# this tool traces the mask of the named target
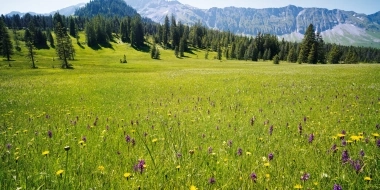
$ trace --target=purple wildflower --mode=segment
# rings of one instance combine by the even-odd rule
[[[242,155],[243,151],[241,148],[238,148],[237,155],[240,156]]]
[[[337,151],[337,145],[335,144],[331,147],[331,151],[334,153],[338,152]]]
[[[132,138],[131,141],[132,146],[136,145],[134,144],[136,143],[134,138]]]
[[[313,139],[314,141],[314,137],[313,133],[311,134],[310,134],[308,142],[311,143],[312,143]]]
[[[343,163],[347,163],[345,162],[349,161],[350,158],[349,157],[348,151],[346,150],[344,150],[342,154],[342,158],[341,158]]]
[[[343,139],[342,142],[342,146],[346,146],[347,144],[346,140]]]
[[[140,172],[142,174],[144,170],[145,166],[145,161],[143,160],[139,160],[139,162],[134,166],[134,170],[137,172]]]
[[[363,149],[361,149],[360,153],[359,153],[361,157],[364,157],[365,155],[365,153]]]
[[[53,134],[51,130],[49,130],[48,133],[48,137],[51,138],[52,138]]]
[[[269,134],[272,135],[273,129],[273,125],[271,125],[269,130]]]
[[[82,139],[85,143],[87,140],[86,136],[83,136]]]
[[[268,159],[269,161],[273,160],[274,155],[272,154],[274,153],[270,153],[269,155],[268,153]]]
[[[182,154],[181,153],[177,153],[176,156],[177,158],[181,158],[182,156]]]
[[[306,124],[307,119],[306,115],[305,117],[304,115],[304,121]]]
[[[302,127],[301,122],[298,127],[299,134],[302,135]]]
[[[208,149],[208,153],[211,154],[213,149],[211,148],[213,147],[209,147]]]
[[[351,163],[357,174],[358,173],[359,173],[362,167],[361,164],[360,160],[355,160],[357,161],[352,161]]]
[[[344,130],[342,130],[341,134],[342,134],[346,135],[346,131]]]
[[[380,148],[380,139],[376,141],[378,142],[376,143],[379,148]]]
[[[10,150],[12,146],[9,142],[6,146],[8,150]]]
[[[209,179],[209,183],[212,184],[216,183],[216,181],[214,177],[212,177]]]
[[[250,177],[253,182],[256,182],[257,177],[256,173],[252,172],[254,173],[251,173]]]
[[[231,141],[233,140],[228,140],[228,146],[231,147],[232,147],[233,142]]]
[[[310,178],[310,174],[309,173],[305,173],[301,176],[301,180],[304,181],[308,180]]]
[[[125,138],[125,139],[128,144],[131,140],[131,138],[128,134]]]
[[[333,190],[343,190],[341,186],[338,184],[334,184]]]

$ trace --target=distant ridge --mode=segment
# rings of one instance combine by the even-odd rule
[[[278,8],[267,8],[261,9],[232,7],[220,8],[212,8],[204,10],[183,4],[177,1],[157,0],[124,0],[130,5],[136,9],[138,13],[157,22],[163,23],[165,16],[174,15],[180,22],[190,24],[194,24],[200,21],[204,25],[218,30],[229,31],[238,34],[256,36],[259,32],[274,34],[291,41],[300,41],[303,37],[304,32],[310,23],[314,25],[317,31],[321,33],[325,40],[329,42],[345,45],[380,47],[380,12],[369,15],[357,13],[352,11],[337,10],[339,9],[330,10],[323,8],[305,8],[292,5]]]

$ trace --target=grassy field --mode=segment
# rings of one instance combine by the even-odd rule
[[[112,48],[93,49],[76,45],[77,59],[71,63],[75,69],[65,70],[59,69],[59,62],[53,49],[37,51],[38,69],[29,69],[29,64],[23,54],[25,49],[15,55],[10,68],[5,60],[0,63],[0,189],[197,189],[331,189],[338,185],[345,189],[380,189],[380,144],[378,135],[380,128],[380,66],[368,64],[348,65],[302,65],[286,63],[275,65],[270,62],[221,61],[204,59],[204,52],[195,50],[184,59],[175,59],[173,51],[161,50],[161,60],[152,60],[147,53],[134,50],[125,44],[112,43]],[[119,64],[125,53],[128,64]]]

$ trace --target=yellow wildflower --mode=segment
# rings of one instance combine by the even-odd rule
[[[263,166],[269,167],[271,165],[269,164],[271,163],[267,162],[263,164],[265,165]]]
[[[364,180],[366,181],[370,181],[373,180],[369,177],[365,177]]]
[[[190,190],[198,190],[198,188],[196,186],[192,185],[190,186]]]
[[[124,177],[128,179],[131,175],[131,173],[124,173]]]
[[[303,188],[302,185],[298,184],[293,187],[296,189],[302,189]]]
[[[42,155],[48,155],[49,153],[49,151],[46,151],[42,152]]]
[[[56,175],[62,175],[64,171],[65,170],[58,170],[56,173]]]
[[[104,169],[104,166],[99,166],[98,169],[100,171],[104,171],[105,167]]]

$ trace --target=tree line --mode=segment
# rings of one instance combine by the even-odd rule
[[[299,43],[280,40],[275,35],[260,33],[255,36],[236,35],[228,31],[221,31],[207,28],[199,22],[191,26],[176,21],[175,16],[166,16],[163,24],[154,23],[138,15],[120,17],[113,15],[109,16],[97,15],[72,16],[68,17],[56,13],[52,16],[32,16],[27,14],[21,18],[17,15],[9,16],[1,16],[2,29],[0,35],[0,49],[3,56],[10,59],[14,48],[12,42],[8,43],[13,46],[5,46],[8,31],[26,30],[24,38],[13,40],[17,43],[19,39],[26,42],[28,49],[48,47],[47,42],[51,47],[56,48],[58,57],[64,61],[63,67],[69,67],[67,60],[74,59],[75,53],[69,35],[76,39],[79,44],[79,32],[84,31],[86,37],[85,41],[89,47],[108,44],[116,38],[138,49],[150,45],[150,56],[156,59],[160,58],[159,46],[165,49],[172,49],[175,57],[183,57],[185,52],[189,52],[193,48],[205,49],[205,58],[208,58],[208,52],[212,51],[217,53],[216,59],[256,61],[277,59],[294,63],[307,63],[314,64],[319,63],[323,64],[328,63],[380,63],[380,50],[372,47],[363,47],[347,46],[325,43],[321,35],[315,32],[314,27],[311,23],[306,31],[303,41]],[[56,35],[56,40],[52,36],[53,31]],[[30,52],[29,57],[34,54]],[[16,43],[16,50],[19,45]],[[56,27],[59,22],[60,26]]]

